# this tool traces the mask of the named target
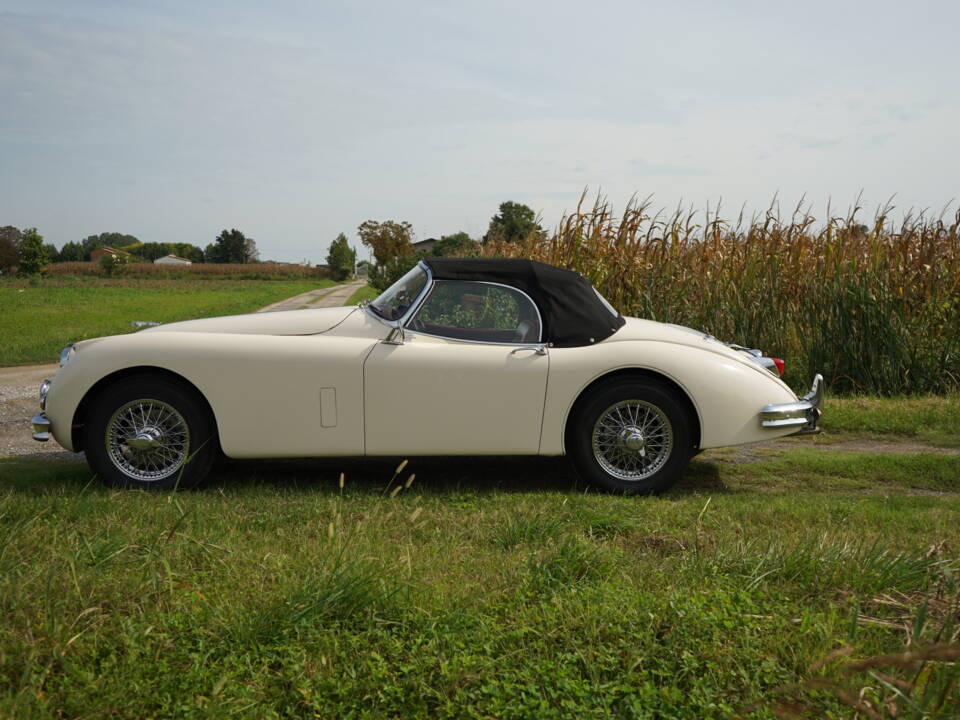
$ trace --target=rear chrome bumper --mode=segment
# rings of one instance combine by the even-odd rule
[[[820,432],[817,423],[823,412],[819,409],[823,396],[823,376],[817,373],[814,378],[810,392],[797,402],[781,404],[772,404],[763,407],[760,414],[761,423],[762,427],[779,429],[788,428],[796,428],[795,434],[812,434]]]
[[[45,442],[50,439],[51,423],[44,412],[34,415],[32,419],[33,432],[32,436],[35,441]]]

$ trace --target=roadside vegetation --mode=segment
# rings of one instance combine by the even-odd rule
[[[337,284],[329,279],[275,280],[147,279],[82,277],[66,277],[35,280],[0,279],[0,366],[55,362],[60,349],[68,343],[83,339],[132,331],[130,323],[136,320],[164,322],[247,312],[300,293]]]
[[[861,396],[847,397],[834,397],[828,395],[825,401],[825,419],[830,432],[823,436],[818,436],[817,440],[827,442],[862,437],[869,437],[891,441],[910,441],[944,447],[960,447],[960,398],[955,396],[939,397],[910,397],[882,398]]]
[[[775,448],[759,445],[746,458],[707,453],[694,461],[679,487],[659,499],[595,494],[580,484],[562,459],[441,459],[255,462],[225,462],[203,490],[169,495],[106,491],[80,460],[0,459],[0,717],[402,717],[953,718],[960,712],[960,553],[960,456],[810,450],[809,438]],[[830,401],[841,424],[864,428],[888,418],[865,442],[953,432],[957,409],[928,417],[921,401]]]

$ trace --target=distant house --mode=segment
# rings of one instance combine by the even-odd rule
[[[434,245],[438,242],[438,238],[431,238],[416,242],[411,244],[415,252],[430,253],[433,249]]]
[[[131,254],[125,251],[114,248],[113,247],[105,245],[95,249],[91,253],[91,260],[96,261],[106,255],[111,255],[117,257],[122,257],[128,261],[132,258]]]
[[[171,254],[155,259],[153,264],[186,265],[191,265],[193,261]]]

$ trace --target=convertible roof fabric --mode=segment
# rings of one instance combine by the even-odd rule
[[[527,293],[537,305],[544,325],[543,336],[547,342],[557,347],[575,347],[589,345],[608,338],[626,323],[619,313],[614,317],[600,299],[591,284],[579,273],[526,259],[444,258],[430,258],[425,260],[435,280],[450,280],[495,282],[514,287]]]

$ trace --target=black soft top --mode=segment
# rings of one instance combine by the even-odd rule
[[[538,262],[519,258],[429,258],[424,261],[429,267],[435,280],[450,280],[495,282],[514,287],[528,294],[538,306],[543,322],[543,336],[546,342],[558,347],[573,347],[589,345],[609,337],[626,323],[619,313],[614,315],[601,300],[590,283],[579,273]]]

